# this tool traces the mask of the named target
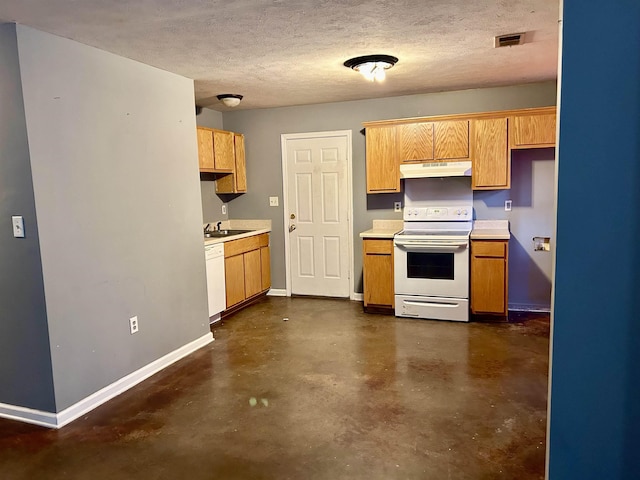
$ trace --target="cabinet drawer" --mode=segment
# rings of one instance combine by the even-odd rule
[[[243,253],[260,248],[261,235],[259,236],[253,236],[230,241],[224,243],[224,254],[225,258]]]
[[[371,240],[364,240],[364,254],[385,254],[390,255],[393,251],[393,241],[384,239],[375,239]]]
[[[476,241],[472,241],[472,256],[497,257],[501,258],[505,256],[506,242],[501,241],[493,242],[484,241],[480,242]]]

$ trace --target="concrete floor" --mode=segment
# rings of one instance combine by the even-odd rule
[[[362,304],[343,300],[267,298],[214,327],[216,341],[58,431],[0,419],[0,479],[30,479],[424,479],[543,479],[544,475],[549,315],[514,318],[508,323],[455,323],[405,319],[362,313]]]

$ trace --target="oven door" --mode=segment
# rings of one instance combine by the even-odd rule
[[[422,240],[416,239],[406,240],[400,235],[394,238],[394,279],[396,295],[412,295],[469,299],[469,242],[466,237],[459,240],[439,240],[431,238]]]

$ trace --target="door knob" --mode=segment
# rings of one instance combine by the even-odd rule
[[[290,219],[295,219],[296,217],[294,213],[290,214]]]
[[[296,229],[296,225],[294,224],[293,224],[289,226],[289,231],[290,233],[294,231]]]

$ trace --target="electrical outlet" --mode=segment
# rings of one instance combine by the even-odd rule
[[[222,204],[221,209],[223,215],[226,215],[227,213],[227,206],[226,204]]]
[[[512,200],[505,200],[504,210],[507,211],[511,211],[512,209]]]
[[[275,207],[279,206],[279,198],[276,196],[273,196],[269,197],[269,204],[271,207]]]
[[[394,212],[401,212],[402,210],[402,206],[401,202],[394,202]]]
[[[139,329],[138,317],[134,316],[129,319],[130,329],[130,333],[133,334],[137,333]]]

